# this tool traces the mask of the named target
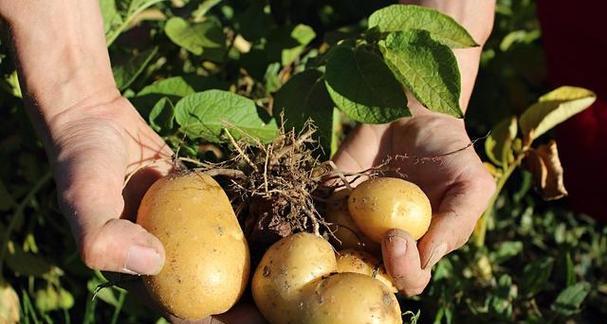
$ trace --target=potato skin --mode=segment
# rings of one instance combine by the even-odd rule
[[[337,273],[347,272],[358,273],[366,275],[376,279],[380,281],[388,287],[391,292],[397,293],[398,289],[394,285],[391,278],[387,273],[384,267],[376,257],[367,252],[353,249],[347,249],[337,253]]]
[[[254,274],[252,282],[252,292],[255,303],[262,314],[269,322],[278,324],[289,323],[295,318],[299,317],[298,305],[302,290],[308,283],[337,270],[336,261],[332,247],[326,240],[313,234],[305,233],[297,233],[282,239],[272,245],[265,253]]]
[[[165,264],[159,275],[143,277],[144,285],[152,297],[156,301],[170,313],[180,318],[193,320],[225,312],[235,304],[245,289],[248,279],[250,263],[247,243],[227,196],[218,183],[206,174],[194,172],[163,178],[154,183],[144,196],[138,212],[137,223],[156,236],[163,243],[166,254]]]
[[[335,225],[330,226],[335,236],[339,241],[335,244],[341,249],[361,249],[374,254],[381,254],[381,249],[379,245],[364,235],[360,230],[354,221],[348,209],[348,196],[351,191],[349,190],[342,190],[335,193],[330,197],[327,207],[325,220]]]
[[[381,282],[366,275],[355,273],[337,273],[315,281],[307,286],[299,306],[301,315],[292,322],[294,323],[309,324],[371,324],[375,323],[379,324],[402,323],[400,307],[394,294]]]
[[[384,235],[387,231],[394,228],[406,231],[417,240],[423,236],[429,228],[432,214],[430,201],[421,189],[416,185],[403,179],[384,177],[371,179],[362,183],[353,190],[348,199],[348,208],[353,219],[363,233],[376,242],[381,243]]]

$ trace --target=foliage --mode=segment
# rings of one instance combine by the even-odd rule
[[[327,1],[157,0],[100,0],[105,19],[104,26],[118,86],[156,130],[181,154],[212,159],[217,148],[222,149],[227,129],[231,135],[270,139],[281,121],[277,116],[283,111],[287,127],[299,127],[311,116],[317,123],[324,151],[329,154],[352,121],[383,122],[408,114],[403,87],[432,108],[459,117],[459,76],[450,48],[475,46],[474,40],[449,18],[419,7],[387,7],[388,1],[336,0]],[[489,216],[484,216],[482,237],[439,263],[427,292],[419,298],[401,299],[406,320],[443,322],[582,321],[594,322],[606,317],[607,301],[607,229],[588,218],[568,211],[563,202],[545,203],[532,190],[533,174],[517,169],[524,148],[533,149],[532,140],[543,142],[548,135],[543,132],[588,103],[592,96],[579,89],[579,96],[570,96],[569,87],[547,96],[525,111],[541,94],[546,93],[538,28],[532,0],[515,1],[499,0],[494,31],[483,51],[480,74],[467,117],[470,133],[478,137],[494,129],[485,145],[486,157],[504,189],[496,196]],[[163,321],[158,314],[145,309],[136,297],[116,287],[101,290],[93,300],[94,289],[105,280],[100,273],[87,269],[80,261],[69,227],[59,212],[45,154],[25,114],[14,67],[4,43],[0,47],[0,203],[1,276],[20,297],[22,322],[133,323]]]

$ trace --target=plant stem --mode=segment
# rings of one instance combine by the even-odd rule
[[[113,313],[112,317],[111,324],[116,324],[118,320],[118,317],[120,313],[122,308],[125,301],[125,298],[127,293],[124,291],[120,291],[119,294],[118,302]]]
[[[504,172],[499,178],[496,185],[496,190],[494,194],[490,200],[487,208],[478,221],[474,231],[473,237],[474,243],[478,248],[484,246],[488,220],[492,217],[495,209],[495,204],[503,188],[507,181],[514,171],[521,163],[524,157],[525,157],[525,153],[520,153],[514,162],[510,164]]]
[[[51,179],[52,173],[49,171],[41,177],[33,186],[32,188],[24,198],[19,204],[16,209],[10,221],[0,245],[0,282],[3,282],[3,278],[2,276],[3,270],[4,260],[8,246],[8,242],[10,238],[12,232],[17,223],[23,218],[25,209],[28,204],[34,197],[43,186]]]

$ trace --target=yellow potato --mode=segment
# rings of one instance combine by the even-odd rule
[[[344,272],[350,272],[364,274],[376,279],[383,283],[394,293],[398,292],[397,288],[393,285],[391,277],[387,273],[382,263],[374,256],[366,252],[353,249],[349,249],[338,252],[337,257],[337,271],[341,273]]]
[[[355,273],[338,273],[315,281],[306,287],[302,300],[298,306],[301,315],[291,323],[320,324],[379,324],[402,323],[400,307],[395,296],[384,284],[366,275]]]
[[[254,274],[252,282],[252,292],[255,303],[262,314],[270,323],[289,323],[299,317],[297,308],[302,290],[309,282],[335,271],[337,267],[333,250],[330,244],[322,238],[308,233],[298,233],[282,239],[271,246],[265,253]]]
[[[248,245],[227,196],[217,182],[207,175],[195,172],[186,174],[165,177],[153,184],[145,195],[139,208],[137,222],[162,242],[166,252],[166,263],[158,275],[144,277],[144,284],[152,297],[170,313],[184,319],[198,319],[225,312],[235,304],[243,292],[247,283],[250,265]]]
[[[388,230],[396,228],[406,231],[417,240],[426,233],[430,225],[432,211],[429,199],[417,185],[402,179],[385,177],[371,179],[362,183],[353,190],[348,199],[348,208],[353,219],[363,233],[376,242],[380,243]]]
[[[360,230],[353,220],[348,209],[348,196],[350,192],[349,190],[343,190],[333,194],[330,199],[327,207],[325,220],[332,224],[330,227],[334,232],[333,233],[338,240],[337,245],[341,249],[362,249],[371,253],[377,254],[381,253],[380,246],[364,235]]]

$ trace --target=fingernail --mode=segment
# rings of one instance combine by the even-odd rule
[[[161,271],[163,264],[160,254],[151,248],[138,245],[133,245],[128,249],[127,256],[123,271],[130,274],[137,275],[153,275]]]
[[[441,243],[433,248],[431,252],[430,256],[423,267],[424,271],[426,269],[431,269],[447,252],[447,246],[445,243]]]
[[[392,251],[393,255],[397,257],[399,256],[403,256],[406,254],[407,246],[407,241],[403,238],[397,235],[391,235],[385,238],[385,243],[386,247]]]

